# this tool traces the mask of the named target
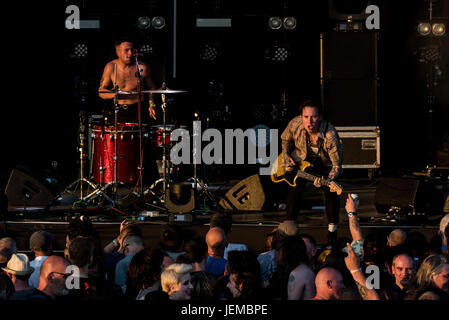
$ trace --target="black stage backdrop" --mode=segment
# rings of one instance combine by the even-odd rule
[[[98,114],[102,107],[102,101],[95,95],[104,64],[114,57],[113,40],[120,34],[130,34],[138,39],[139,45],[150,44],[151,52],[141,58],[150,64],[157,87],[164,81],[171,89],[181,89],[189,92],[170,101],[171,120],[191,124],[194,112],[198,111],[205,127],[207,116],[210,120],[208,125],[220,128],[248,128],[258,124],[283,130],[289,118],[295,115],[299,103],[307,97],[320,99],[319,48],[319,33],[331,30],[333,24],[329,20],[329,4],[328,0],[314,1],[159,1],[62,1],[58,4],[40,2],[30,5],[12,4],[3,23],[4,36],[3,77],[8,85],[3,86],[2,147],[1,185],[5,185],[12,169],[19,163],[43,175],[56,169],[64,183],[77,179],[79,165],[77,148],[80,110]],[[436,99],[433,123],[427,124],[428,111],[423,64],[418,62],[417,52],[421,41],[415,37],[417,20],[426,17],[426,2],[422,0],[407,1],[371,1],[380,7],[381,23],[379,49],[379,104],[378,117],[382,132],[382,169],[386,172],[422,169],[442,146],[442,139],[448,128],[449,89],[446,73],[441,78],[435,92]],[[100,19],[101,29],[64,30],[64,22],[69,15],[65,11],[70,4],[78,5],[81,11],[81,19]],[[269,30],[266,23],[271,16],[294,16],[299,21],[296,30]],[[166,27],[160,30],[151,28],[147,33],[139,31],[136,26],[137,17],[163,15],[166,19]],[[232,28],[197,28],[194,21],[198,17],[219,17],[232,18]],[[178,8],[176,66],[173,62],[173,3]],[[74,58],[73,48],[76,43],[85,43],[88,49],[87,57]],[[448,6],[441,1],[436,3],[435,14],[449,15]],[[439,42],[447,67],[448,41],[447,37]],[[286,61],[275,61],[278,48],[287,55]],[[427,137],[429,127],[432,134],[430,143]],[[57,168],[52,170],[52,160],[57,162]],[[285,104],[287,114],[280,112]]]

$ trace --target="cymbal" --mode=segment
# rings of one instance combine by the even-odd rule
[[[165,90],[160,89],[156,90],[144,90],[140,91],[143,93],[147,93],[164,94],[169,94],[184,93],[188,91],[180,90],[175,90],[167,89]]]
[[[184,93],[188,91],[180,90],[175,90],[167,89],[165,90],[159,89],[157,90],[142,90],[141,93],[145,93],[164,94],[171,94]],[[126,91],[118,90],[117,93],[121,95],[136,95],[139,93],[136,91]],[[113,91],[98,91],[98,93],[116,93]]]
[[[117,93],[123,95],[136,95],[137,93],[138,92],[130,91],[123,91],[119,89],[120,90],[114,91],[115,90],[105,91],[98,91],[98,93],[115,93],[113,94]]]

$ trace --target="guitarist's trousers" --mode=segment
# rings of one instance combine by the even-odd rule
[[[288,186],[288,192],[286,204],[286,220],[295,220],[299,214],[303,198],[303,195],[308,181],[304,179],[298,178],[296,187]],[[330,192],[329,188],[323,187],[324,195],[325,207],[327,219],[329,224],[333,222],[336,226],[339,221],[340,197],[336,192]],[[323,168],[320,173],[320,174],[326,178],[331,168]]]

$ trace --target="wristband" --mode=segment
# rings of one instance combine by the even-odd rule
[[[359,271],[363,271],[362,270],[361,268],[357,268],[359,269],[351,270],[350,273],[353,274]]]
[[[119,243],[115,238],[112,242],[114,247],[119,247],[120,244]]]

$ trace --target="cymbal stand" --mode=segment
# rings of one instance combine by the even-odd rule
[[[192,152],[194,158],[193,165],[193,177],[190,178],[186,181],[192,181],[192,185],[196,199],[198,199],[204,194],[211,200],[215,202],[217,202],[217,201],[213,195],[208,189],[208,188],[207,184],[202,181],[202,180],[198,178],[197,169],[197,162],[195,158],[196,153],[201,152],[201,150],[196,150],[197,146],[194,142],[194,148]],[[199,115],[196,114],[197,121],[199,119]],[[195,133],[195,127],[194,129],[194,135]]]
[[[79,184],[80,188],[80,194],[79,199],[82,201],[89,197],[93,194],[98,190],[98,185],[89,180],[85,178],[84,173],[84,160],[85,156],[84,147],[85,146],[84,141],[86,139],[85,134],[85,126],[84,124],[85,116],[84,112],[80,112],[80,116],[79,139],[80,141],[78,150],[80,154],[80,178],[71,183],[65,188],[63,192],[55,198],[59,198],[63,194],[69,191],[74,186]],[[84,192],[83,183],[86,183],[94,189],[94,190],[91,194],[84,196]]]
[[[169,183],[168,184],[168,179],[167,150],[167,143],[166,138],[168,133],[167,128],[167,113],[168,115],[167,109],[166,96],[163,92],[161,95],[161,105],[163,122],[162,127],[162,137],[163,141],[162,148],[162,177],[153,183],[150,187],[145,190],[144,195],[148,195],[150,192],[153,196],[158,197],[161,203],[165,203],[167,199],[165,199]],[[159,198],[156,193],[153,190],[157,185],[162,182],[162,194]],[[165,81],[162,85],[162,90],[166,90],[166,86]]]
[[[135,56],[136,60],[135,59],[136,67],[136,76],[138,80],[137,92],[138,110],[138,116],[139,138],[139,168],[138,166],[139,172],[139,187],[140,195],[143,195],[143,163],[142,130],[142,122],[141,115],[142,117],[141,108],[141,101],[142,81],[142,77],[141,70],[139,67],[138,56],[138,52],[136,48],[135,52]]]
[[[163,175],[163,188],[162,186],[164,196],[165,198],[166,193],[167,189],[167,165],[166,160],[167,162],[166,151],[167,147],[166,146],[166,133],[167,135],[166,121],[167,113],[166,98],[165,94],[161,94],[161,100],[162,102],[161,106],[163,113],[163,130],[162,134],[163,142],[163,153],[162,157]],[[164,202],[167,200],[164,198]]]

